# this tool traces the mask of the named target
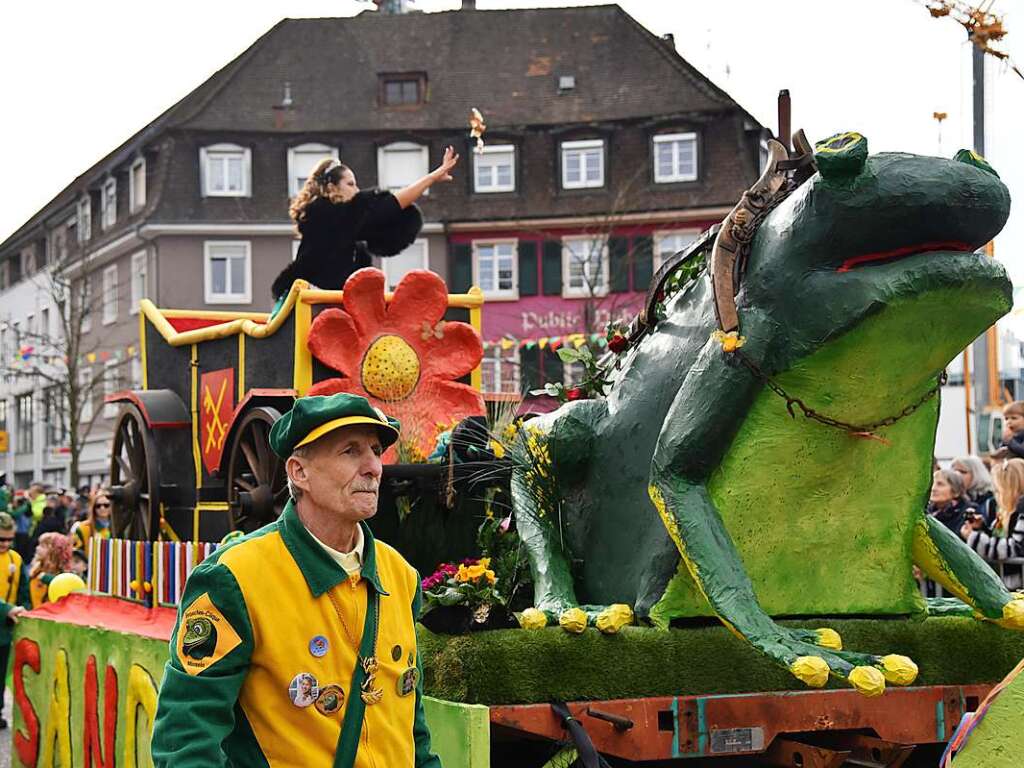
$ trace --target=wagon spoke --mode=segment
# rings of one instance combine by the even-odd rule
[[[251,471],[256,478],[259,479],[259,463],[255,452],[250,444],[243,440],[240,443],[240,447],[243,453]]]

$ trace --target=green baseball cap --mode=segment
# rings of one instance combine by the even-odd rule
[[[348,393],[339,393],[327,396],[310,396],[298,398],[290,411],[277,420],[271,428],[269,439],[272,450],[281,458],[288,458],[296,448],[309,444],[331,431],[346,426],[366,424],[376,426],[382,443],[385,449],[396,442],[399,436],[400,422],[388,417],[379,409],[372,406],[366,398]]]

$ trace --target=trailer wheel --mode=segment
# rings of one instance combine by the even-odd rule
[[[248,533],[273,521],[280,515],[288,498],[288,493],[284,463],[269,447],[269,429],[281,415],[276,409],[268,407],[257,407],[245,414],[235,431],[230,451],[227,478],[228,495],[231,512],[232,529]]]
[[[112,445],[110,479],[110,490],[113,502],[112,531],[114,537],[145,541],[157,540],[160,530],[160,516],[159,481],[156,446],[152,436],[139,409],[133,405],[123,406],[116,425]]]

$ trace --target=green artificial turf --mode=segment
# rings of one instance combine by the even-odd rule
[[[783,690],[806,690],[795,678],[719,625],[662,630],[628,626],[618,635],[606,636],[591,628],[580,635],[571,635],[556,627],[539,630],[496,630],[453,636],[435,634],[419,626],[419,646],[425,667],[424,690],[430,696],[467,703],[492,704],[540,703],[555,700],[594,700],[669,695],[700,695]],[[919,621],[896,619],[856,619],[780,622],[790,627],[831,627],[840,633],[845,649],[881,654],[896,653],[910,656],[921,669],[916,685],[998,682],[1024,657],[1024,634],[963,617],[940,617]]]

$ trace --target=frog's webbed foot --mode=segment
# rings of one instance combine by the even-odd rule
[[[604,634],[617,634],[623,627],[634,623],[634,613],[627,604],[615,604],[610,606],[597,606],[589,605],[558,608],[531,608],[521,614],[520,623],[523,628],[533,629],[556,624],[567,632],[574,634],[582,633],[588,626],[596,628]]]
[[[830,675],[849,683],[859,692],[868,696],[876,696],[883,693],[887,682],[896,685],[910,685],[917,678],[918,666],[908,657],[895,654],[880,656],[844,651],[834,646],[841,643],[838,634],[831,630],[805,630],[776,627],[780,635],[775,637],[754,639],[754,645],[788,668],[793,675],[811,687],[824,687]]]

